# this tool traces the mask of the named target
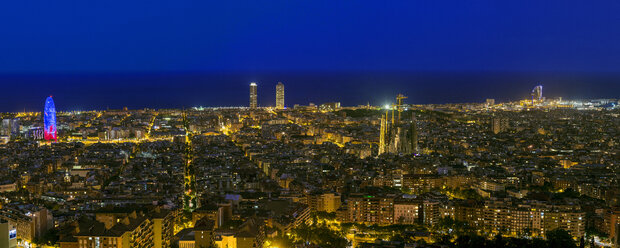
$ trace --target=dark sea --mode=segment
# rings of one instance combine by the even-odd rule
[[[409,97],[406,102],[412,104],[482,102],[487,98],[492,98],[499,102],[528,98],[532,89],[537,85],[543,85],[543,95],[548,98],[562,97],[569,99],[620,98],[620,74],[553,73],[443,72],[421,72],[417,73],[383,72],[314,73],[302,72],[298,73],[182,73],[148,74],[65,74],[43,75],[0,75],[0,112],[35,111],[42,110],[46,96],[52,95],[58,111],[118,109],[126,106],[131,109],[148,108],[186,108],[198,106],[210,107],[221,106],[247,106],[249,99],[249,82],[258,82],[258,106],[275,106],[275,85],[280,81],[285,84],[285,104],[291,108],[294,104],[306,105],[310,103],[341,102],[342,106],[373,105],[382,105],[393,102],[399,92]]]

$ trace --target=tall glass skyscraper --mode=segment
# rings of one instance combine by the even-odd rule
[[[52,140],[56,141],[57,139],[56,115],[55,105],[53,100],[51,96],[46,99],[45,103],[44,112],[44,136],[45,140]]]
[[[282,82],[278,82],[278,83],[276,87],[276,109],[283,109],[285,108],[284,99],[284,86]]]
[[[257,108],[257,85],[255,82],[251,82],[253,83],[250,83],[250,108]]]

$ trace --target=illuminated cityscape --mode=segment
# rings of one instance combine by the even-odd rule
[[[272,247],[307,243],[326,247],[393,247],[428,246],[458,242],[463,237],[479,237],[493,241],[499,234],[510,242],[540,242],[564,233],[570,242],[597,245],[617,245],[619,191],[617,186],[618,116],[617,99],[577,101],[544,98],[538,94],[534,105],[530,99],[508,102],[487,101],[480,103],[415,105],[407,103],[408,97],[399,93],[391,105],[346,107],[333,103],[299,106],[289,109],[263,107],[139,110],[128,109],[80,112],[55,112],[51,97],[47,99],[44,113],[3,113],[2,167],[10,170],[3,176],[1,218],[15,237],[20,248],[47,245],[59,247],[141,247]],[[58,136],[34,136],[30,134],[40,126],[53,131],[53,123],[59,126]],[[309,232],[324,232],[318,236],[304,237]]]
[[[3,30],[0,61],[0,212],[0,248],[512,248],[620,248],[620,40],[620,3],[615,1],[349,1],[148,1],[110,1],[49,1],[45,2],[7,1],[0,14]]]

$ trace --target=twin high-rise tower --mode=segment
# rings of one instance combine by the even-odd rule
[[[250,108],[255,109],[253,108],[257,108],[257,85],[255,82],[251,82],[253,83],[250,83]]]
[[[282,82],[278,82],[276,86],[276,109],[284,109],[284,85]],[[251,82],[250,85],[250,108],[254,109],[258,107],[257,100],[257,83],[255,82]]]
[[[276,86],[276,109],[283,109],[285,108],[284,101],[284,86],[282,82],[278,82],[278,83]]]

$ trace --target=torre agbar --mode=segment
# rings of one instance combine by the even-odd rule
[[[46,99],[45,103],[44,112],[44,136],[45,140],[52,140],[56,141],[57,140],[56,117],[56,112],[54,102],[51,96]]]

